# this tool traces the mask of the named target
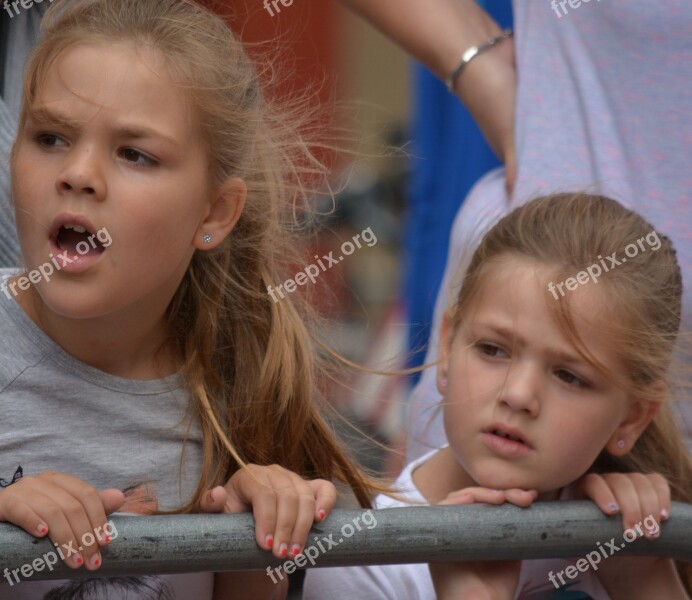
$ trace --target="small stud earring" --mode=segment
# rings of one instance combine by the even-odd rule
[[[625,446],[626,445],[625,440],[622,439],[617,442],[617,444],[618,448],[623,449]]]
[[[212,235],[210,234],[205,234],[203,238],[203,241],[206,243],[211,243],[212,239]]]
[[[441,387],[446,388],[448,383],[448,381],[447,379],[443,377],[440,382],[441,386]]]

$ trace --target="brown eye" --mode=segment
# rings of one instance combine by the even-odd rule
[[[500,347],[493,344],[485,343],[479,343],[475,345],[481,353],[487,356],[492,357],[497,357],[508,356]]]
[[[158,162],[146,155],[138,151],[131,148],[124,148],[120,153],[125,160],[134,164],[137,166],[156,166]]]
[[[62,138],[54,134],[45,133],[41,133],[35,136],[35,140],[41,147],[51,148],[56,146],[58,141],[62,141]]]
[[[569,385],[575,387],[584,388],[588,388],[589,384],[583,379],[568,371],[564,370],[560,370],[556,372],[557,377]]]

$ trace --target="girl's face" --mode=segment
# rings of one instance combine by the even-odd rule
[[[451,449],[459,465],[478,485],[495,489],[519,488],[536,489],[543,494],[557,490],[582,476],[606,446],[615,453],[625,454],[650,419],[648,403],[632,401],[624,391],[616,387],[580,356],[573,345],[561,333],[548,311],[546,302],[556,302],[547,292],[547,279],[541,276],[541,269],[524,260],[509,258],[502,264],[492,266],[484,291],[468,310],[468,315],[453,335],[447,323],[443,326],[440,355],[443,360],[438,368],[438,387],[444,396],[444,423]],[[585,346],[609,369],[624,374],[616,356],[598,326],[599,296],[596,290],[585,287],[573,292],[573,314]],[[616,446],[619,439],[626,439],[626,449]]]
[[[134,314],[159,314],[167,306],[183,276],[196,247],[212,247],[202,241],[209,220],[215,191],[211,188],[207,156],[190,101],[170,79],[161,56],[154,50],[137,48],[125,43],[72,45],[57,57],[39,87],[34,105],[29,108],[26,126],[18,133],[13,164],[13,196],[23,257],[29,271],[52,261],[54,271],[48,281],[44,278],[35,283],[43,302],[53,313],[72,318],[92,318],[112,314],[123,308],[134,309]],[[95,246],[87,238],[100,230],[99,243]],[[78,247],[79,240],[87,240],[87,246]]]

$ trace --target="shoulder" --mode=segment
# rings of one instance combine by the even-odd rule
[[[38,364],[46,354],[46,349],[39,344],[37,338],[30,335],[33,324],[30,324],[28,319],[5,286],[3,280],[13,272],[6,269],[0,269],[0,392],[4,389],[21,374],[28,369]]]

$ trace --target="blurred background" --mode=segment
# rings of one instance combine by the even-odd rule
[[[365,244],[327,271],[320,274],[310,292],[318,311],[328,319],[327,343],[348,360],[373,368],[391,370],[404,368],[407,355],[407,333],[405,309],[401,301],[403,280],[402,247],[406,217],[405,187],[409,168],[408,151],[411,86],[411,70],[408,58],[383,35],[335,1],[293,0],[292,5],[264,8],[259,0],[233,2],[228,14],[230,24],[246,43],[276,55],[277,67],[287,71],[278,76],[284,81],[275,89],[279,95],[292,95],[296,89],[316,91],[315,102],[321,102],[324,124],[348,132],[348,152],[336,159],[333,171],[335,206],[327,195],[314,200],[316,208],[322,214],[314,247],[304,248],[305,265],[298,265],[296,272],[331,251],[338,259],[341,244],[369,228],[376,243]],[[403,377],[353,374],[341,385],[332,384],[328,392],[329,399],[349,421],[366,434],[365,438],[343,423],[337,425],[364,465],[391,477],[400,469],[403,413],[407,383]],[[404,151],[386,151],[391,145]]]

